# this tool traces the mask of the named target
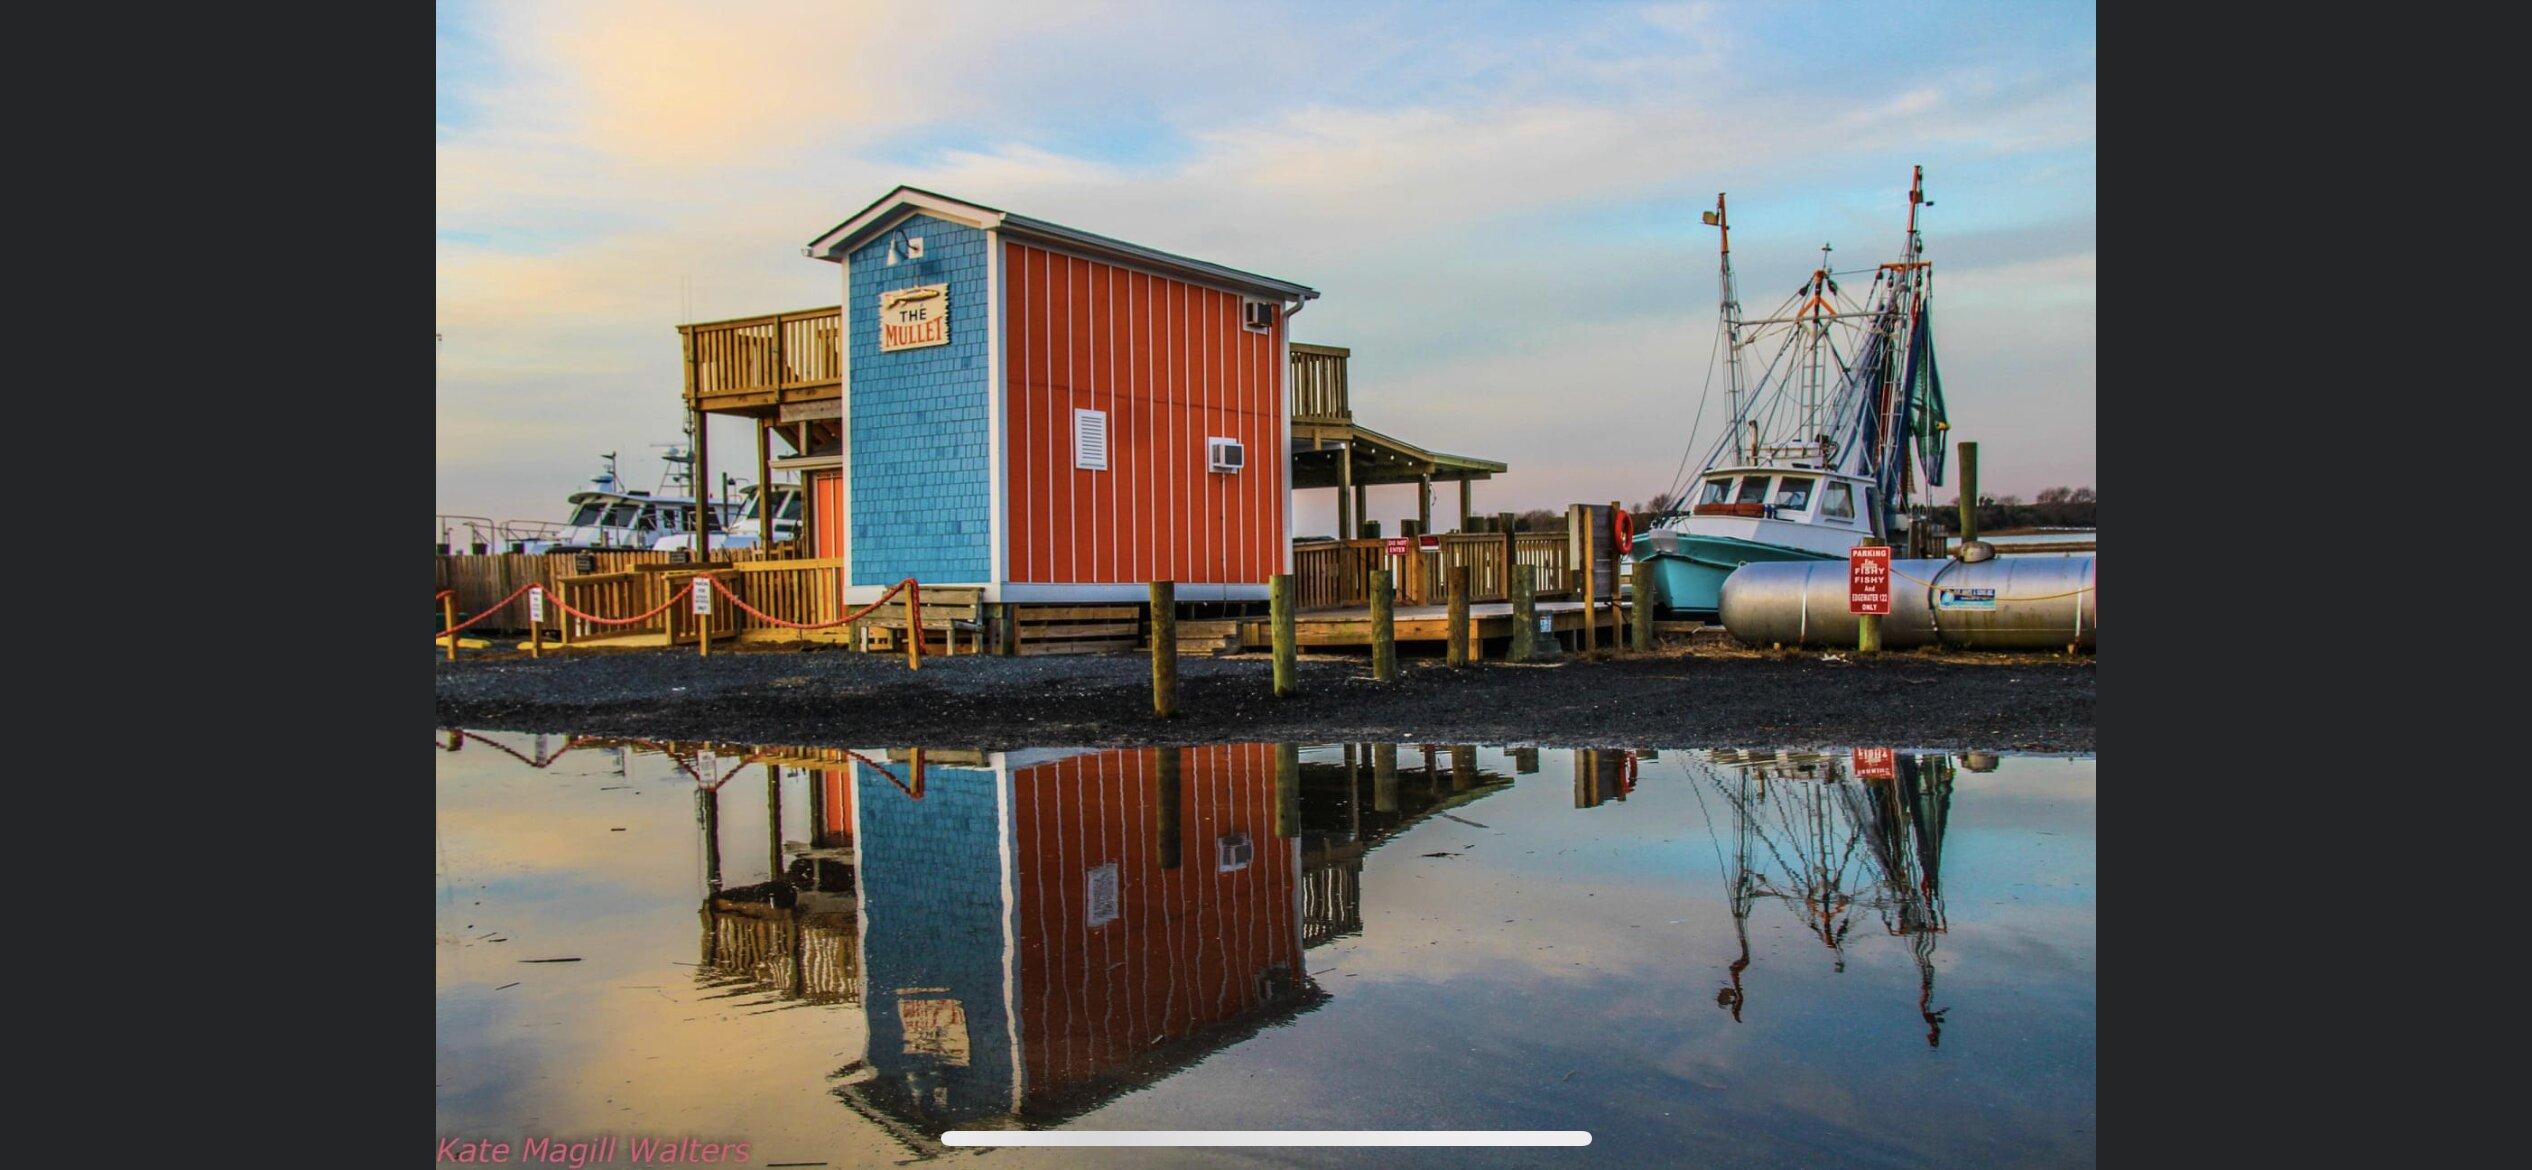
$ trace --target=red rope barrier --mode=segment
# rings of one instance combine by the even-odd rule
[[[435,636],[435,640],[452,635],[485,620],[537,586],[536,581],[521,587],[508,596],[493,604],[466,621],[452,626]],[[448,596],[448,591],[443,591],[440,596]]]
[[[706,576],[715,588],[741,610],[762,621],[781,627],[806,630],[831,628],[858,620],[879,608],[915,582],[912,577],[895,585],[871,604],[837,619],[828,622],[811,624],[793,622],[772,616],[750,605],[716,577]]]
[[[657,607],[642,614],[620,619],[600,617],[580,610],[565,603],[557,596],[553,598],[554,602],[564,613],[599,625],[618,626],[637,623],[660,614],[691,593],[694,584],[690,581]]]

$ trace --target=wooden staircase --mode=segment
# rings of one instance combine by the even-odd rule
[[[1225,653],[1236,653],[1241,649],[1238,618],[1214,620],[1181,620],[1176,625],[1177,651],[1180,656],[1200,655],[1209,656]]]

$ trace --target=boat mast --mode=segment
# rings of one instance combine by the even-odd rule
[[[1743,384],[1739,332],[1742,312],[1737,297],[1730,255],[1726,194],[1718,191],[1716,208],[1702,216],[1704,224],[1717,227],[1720,232],[1720,272],[1721,322],[1727,359],[1731,414],[1730,430],[1736,462],[1743,462],[1740,440]],[[1754,437],[1749,458],[1754,460],[1756,442]]]
[[[1901,262],[1881,266],[1891,278],[1891,312],[1886,314],[1885,361],[1882,373],[1882,415],[1874,446],[1874,474],[1898,461],[1898,496],[1881,500],[1885,515],[1878,527],[1884,536],[1891,532],[1908,508],[1911,484],[1906,465],[1909,453],[1900,433],[1902,418],[1909,407],[1908,396],[1913,390],[1908,375],[1911,368],[1917,321],[1923,312],[1923,294],[1928,274],[1918,222],[1918,206],[1931,204],[1924,198],[1921,164],[1912,168],[1907,227]]]

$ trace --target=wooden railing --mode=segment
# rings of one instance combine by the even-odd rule
[[[764,404],[799,397],[831,396],[814,393],[838,389],[841,384],[842,315],[840,306],[678,327],[686,339],[689,360],[688,396],[729,404],[732,398]]]
[[[1343,348],[1294,343],[1290,345],[1290,373],[1291,417],[1294,422],[1350,423],[1351,415],[1346,366],[1351,351]]]
[[[559,582],[575,573],[577,553],[558,552],[543,554],[441,554],[436,556],[434,589],[454,589],[459,619],[467,619],[533,581],[559,594]],[[600,574],[620,573],[641,565],[664,565],[670,561],[670,552],[620,550],[588,553]],[[526,630],[530,607],[523,596],[505,606],[499,614],[474,627],[479,630]],[[786,548],[771,550],[740,550],[717,553],[717,557],[742,564],[790,556]],[[611,616],[633,612],[614,607],[590,610]]]
[[[1565,595],[1575,587],[1569,579],[1568,542],[1561,532],[1524,533],[1508,538],[1502,533],[1449,534],[1437,537],[1435,545],[1403,553],[1390,554],[1386,540],[1365,540],[1295,544],[1293,564],[1300,609],[1313,610],[1360,607],[1369,604],[1369,572],[1387,569],[1392,575],[1397,605],[1436,605],[1445,603],[1449,568],[1465,566],[1469,571],[1471,601],[1509,601],[1509,565],[1515,563],[1534,565],[1536,593],[1543,597]]]
[[[844,327],[840,305],[740,319],[679,325],[690,360],[686,394],[702,399],[707,410],[835,397],[840,391],[842,374],[841,349]],[[1346,368],[1350,349],[1294,343],[1290,346],[1291,418],[1296,422],[1349,424],[1352,418]]]
[[[704,565],[635,565],[623,571],[585,575],[564,575],[556,581],[557,596],[569,606],[606,617],[627,617],[651,610],[679,592],[704,571],[710,572],[749,606],[782,621],[810,624],[832,621],[838,614],[841,559],[761,559]],[[562,619],[561,634],[566,644],[598,638],[666,634],[671,642],[692,642],[702,622],[687,599],[642,622],[624,625],[602,625],[571,616]],[[755,631],[789,628],[759,618],[730,603],[728,596],[716,596],[708,623],[714,639]],[[838,641],[848,636],[846,627],[837,627],[821,635]]]

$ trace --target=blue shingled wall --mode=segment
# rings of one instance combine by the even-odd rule
[[[947,1100],[901,1102],[939,1120],[969,1119],[1008,1111],[1015,1067],[1006,1013],[1000,827],[995,775],[989,770],[929,767],[922,800],[915,800],[867,765],[854,765],[859,883],[864,901],[863,938],[870,1061],[892,1088],[922,1098],[945,1088]],[[921,989],[918,998],[956,998],[963,1007],[972,1051],[966,1067],[951,1066],[930,1055],[905,1053],[898,989]],[[906,764],[893,767],[903,779]]]
[[[984,231],[917,214],[900,227],[907,236],[924,238],[924,259],[886,265],[887,234],[851,253],[849,309],[849,441],[852,583],[890,584],[912,575],[926,583],[985,582],[990,575],[989,450],[989,334],[992,328],[987,279],[989,255]],[[949,344],[884,353],[879,348],[877,297],[882,291],[945,282],[949,287]]]

